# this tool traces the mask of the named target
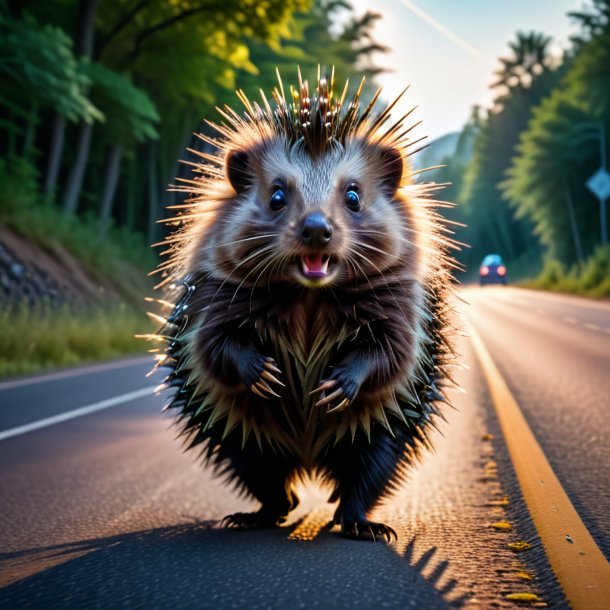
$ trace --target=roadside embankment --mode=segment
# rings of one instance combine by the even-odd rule
[[[152,327],[145,314],[146,304],[144,300],[150,290],[145,271],[126,261],[114,260],[117,276],[107,276],[102,265],[98,269],[81,261],[58,241],[53,239],[40,243],[6,226],[0,226],[0,377],[11,377],[66,366],[109,359],[146,350],[146,343],[135,338],[134,334],[150,332]]]

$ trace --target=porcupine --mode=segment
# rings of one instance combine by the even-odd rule
[[[355,95],[334,97],[334,76],[320,77],[312,93],[299,72],[299,85],[286,96],[280,74],[271,104],[261,90],[261,105],[236,92],[245,108],[241,114],[226,106],[218,109],[224,120],[212,125],[219,137],[199,136],[214,148],[214,154],[199,152],[202,162],[194,164],[198,174],[178,187],[191,195],[174,220],[180,226],[165,244],[170,243],[169,260],[160,267],[164,285],[174,286],[176,305],[158,335],[167,343],[159,359],[169,370],[164,386],[176,390],[167,406],[174,410],[188,449],[199,448],[203,459],[261,503],[259,511],[225,516],[224,524],[234,528],[277,527],[299,502],[293,484],[304,473],[314,474],[334,488],[330,501],[340,501],[334,518],[344,536],[397,536],[391,526],[369,520],[369,513],[383,496],[394,487],[423,446],[429,445],[427,434],[443,402],[452,352],[449,328],[450,240],[427,186],[415,184],[410,166],[407,115],[392,124],[389,117],[398,99],[376,113],[380,90],[363,110],[360,101],[362,85]]]

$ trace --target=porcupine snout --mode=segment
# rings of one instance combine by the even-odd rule
[[[315,211],[308,214],[303,221],[301,228],[301,233],[300,238],[303,245],[313,248],[321,248],[327,245],[331,241],[333,229],[330,222],[323,212],[319,211]]]

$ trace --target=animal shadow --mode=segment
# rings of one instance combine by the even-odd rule
[[[448,600],[453,584],[437,587],[448,564],[442,562],[425,578],[420,571],[430,567],[435,548],[414,561],[412,540],[403,557],[388,544],[342,539],[326,527],[310,542],[289,537],[300,524],[275,530],[234,531],[219,529],[216,522],[197,522],[151,529],[70,543],[0,554],[0,571],[13,576],[12,582],[0,590],[0,608],[193,608],[401,608],[410,607],[431,610],[451,608],[462,602]]]

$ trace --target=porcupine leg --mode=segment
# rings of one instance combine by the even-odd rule
[[[335,522],[341,525],[341,533],[345,536],[360,538],[364,534],[369,533],[374,539],[378,536],[384,537],[389,541],[392,535],[397,538],[396,532],[386,524],[370,521],[367,517],[368,512],[372,509],[386,489],[395,472],[404,452],[404,444],[394,437],[383,427],[374,423],[371,428],[370,442],[363,430],[358,430],[352,443],[351,436],[346,436],[323,457],[323,465],[337,484],[336,496],[340,497],[340,504],[335,516]]]
[[[263,453],[256,442],[248,442],[244,448],[241,447],[241,438],[238,445],[222,443],[219,458],[227,460],[227,469],[244,488],[262,504],[260,510],[249,513],[235,513],[225,517],[222,522],[229,527],[241,529],[267,528],[276,527],[285,521],[289,512],[297,506],[299,499],[290,486],[290,476],[295,466],[293,458],[275,452],[271,447],[263,447]]]

